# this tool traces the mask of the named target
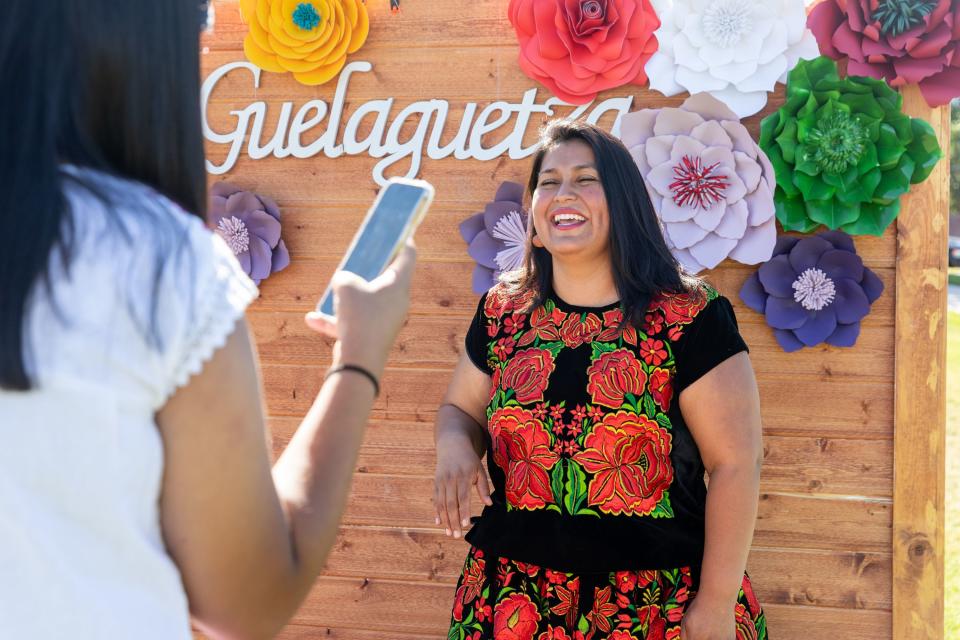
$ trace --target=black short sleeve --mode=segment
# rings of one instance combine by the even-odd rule
[[[723,361],[742,351],[748,351],[748,347],[740,335],[735,315],[731,304],[724,296],[718,296],[709,302],[685,330],[677,345],[675,390],[678,394]]]
[[[477,310],[469,326],[465,339],[465,348],[468,355],[475,366],[490,376],[493,372],[487,362],[487,354],[489,339],[487,328],[487,320],[484,314],[484,309],[487,297],[486,292],[479,300]]]

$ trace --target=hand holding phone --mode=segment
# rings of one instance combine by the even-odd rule
[[[404,244],[413,234],[429,207],[434,195],[434,188],[425,181],[394,178],[381,190],[354,237],[346,254],[337,268],[337,272],[344,271],[354,274],[369,282],[378,276],[389,265]],[[332,286],[328,286],[316,309],[316,313],[331,323],[335,321],[334,296]]]

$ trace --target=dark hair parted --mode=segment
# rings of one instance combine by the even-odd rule
[[[32,387],[25,363],[25,316],[29,294],[39,282],[49,283],[50,258],[56,251],[69,268],[73,235],[69,207],[64,191],[68,181],[86,188],[107,205],[112,196],[76,174],[63,171],[64,163],[143,183],[200,217],[206,211],[206,180],[199,108],[199,33],[198,0],[82,0],[7,0],[0,28],[0,84],[5,94],[0,103],[0,237],[4,238],[0,256],[0,388],[23,391]],[[157,215],[155,225],[164,224]]]
[[[610,220],[609,251],[614,279],[625,321],[635,326],[642,326],[644,314],[652,298],[659,293],[701,293],[701,280],[685,273],[666,245],[658,221],[641,175],[629,152],[619,140],[599,127],[580,120],[559,119],[549,122],[541,131],[539,147],[534,157],[527,188],[530,196],[536,189],[543,160],[548,153],[560,145],[573,141],[583,142],[593,150],[597,170],[603,187]],[[506,290],[512,295],[532,294],[531,309],[543,303],[552,282],[552,257],[546,249],[532,245],[534,229],[532,222],[529,226],[524,267],[505,277]]]

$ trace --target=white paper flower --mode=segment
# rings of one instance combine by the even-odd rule
[[[655,33],[660,46],[645,67],[651,87],[670,97],[685,90],[690,93],[708,92],[726,104],[741,118],[757,113],[766,105],[767,92],[774,90],[776,82],[784,82],[788,73],[800,59],[811,59],[820,55],[816,40],[807,27],[804,0],[652,0],[662,25]]]
[[[673,254],[691,274],[714,267],[728,257],[745,264],[765,263],[771,256],[777,239],[774,198],[775,176],[771,163],[733,112],[709,94],[701,93],[688,98],[679,108],[647,109],[627,114],[620,119],[620,137],[637,163],[664,232],[664,239]]]

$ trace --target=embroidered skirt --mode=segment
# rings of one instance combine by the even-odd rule
[[[626,571],[599,574],[565,573],[504,558],[488,558],[481,549],[471,547],[456,589],[448,640],[677,640],[680,636],[681,621],[686,607],[695,596],[693,575],[690,568],[663,570]],[[737,640],[768,640],[765,616],[753,593],[749,579],[745,574],[735,609]]]

